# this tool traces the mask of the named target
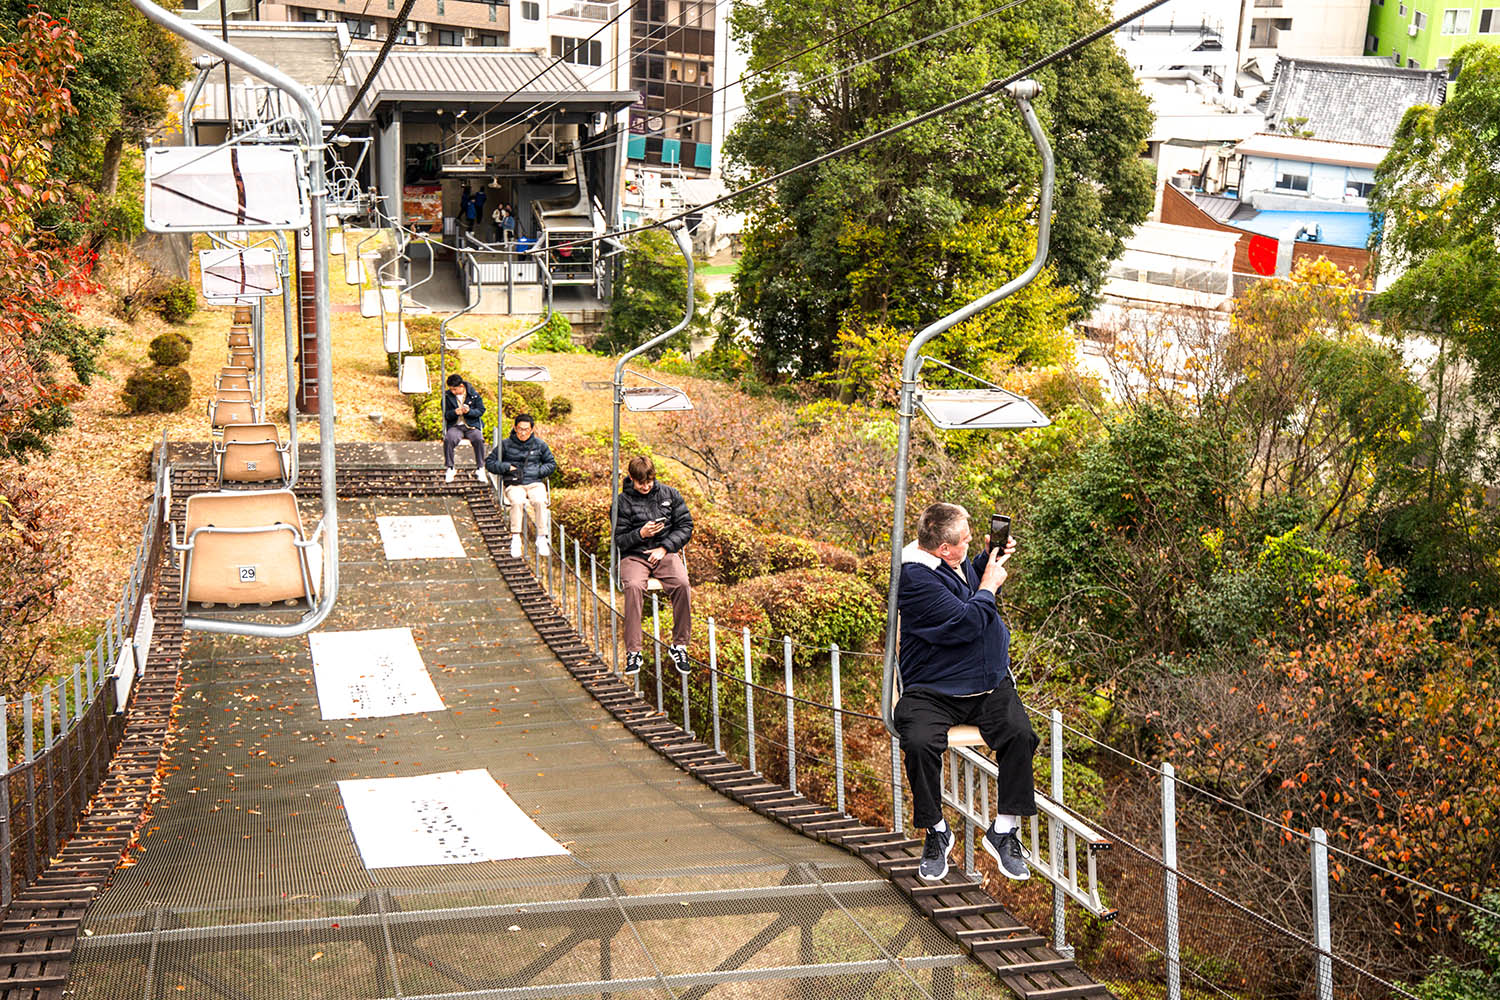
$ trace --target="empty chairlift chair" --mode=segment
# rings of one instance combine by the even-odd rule
[[[251,387],[249,375],[228,375],[222,374],[216,378],[216,389],[221,390],[251,392]]]
[[[255,353],[252,347],[230,347],[228,362],[229,367],[243,367],[250,370],[254,369],[256,365]]]
[[[228,336],[228,346],[232,349],[237,347],[242,348],[253,348],[250,331],[248,327],[235,326],[230,329]]]
[[[234,326],[249,326],[252,322],[253,314],[251,306],[236,306],[233,311],[233,317],[232,322]]]
[[[216,430],[235,424],[254,424],[260,422],[260,416],[254,402],[253,394],[247,390],[234,390],[220,388],[216,394],[216,398],[209,403],[208,412],[212,428]]]
[[[294,493],[287,489],[198,494],[187,499],[181,538],[173,531],[172,547],[181,554],[184,609],[260,610],[272,608],[306,608],[316,602],[321,583],[322,555],[318,539],[321,523],[311,538],[305,537]]]
[[[219,483],[272,483],[285,486],[288,476],[287,446],[280,441],[277,427],[271,423],[244,423],[225,426],[222,440],[214,444]]]

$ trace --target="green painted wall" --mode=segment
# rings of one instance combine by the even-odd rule
[[[1371,47],[1369,37],[1366,41],[1366,54],[1388,56],[1396,54],[1402,67],[1414,60],[1418,69],[1437,69],[1439,61],[1450,57],[1455,49],[1472,41],[1489,41],[1500,45],[1500,0],[1482,0],[1476,3],[1456,3],[1450,0],[1373,0],[1367,33],[1378,41],[1378,47]],[[1469,11],[1467,29],[1461,33],[1443,34],[1444,16],[1447,11]],[[1493,10],[1489,18],[1489,33],[1480,35],[1482,12]],[[1420,12],[1425,18],[1425,23],[1414,37],[1409,34],[1410,26],[1420,20],[1415,16]]]

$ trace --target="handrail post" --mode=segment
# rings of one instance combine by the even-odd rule
[[[1316,1000],[1333,1000],[1333,976],[1331,952],[1331,915],[1329,893],[1328,844],[1326,833],[1320,826],[1311,830],[1311,862],[1313,905],[1313,943],[1317,951],[1315,958]]]
[[[793,641],[788,634],[783,640],[784,666],[784,694],[786,717],[786,737],[788,786],[792,792],[798,791],[797,784],[795,721],[795,714],[793,666]]]
[[[722,752],[719,687],[717,635],[715,618],[708,617],[709,650],[710,692],[713,738],[715,752]]]
[[[1170,762],[1164,762],[1161,769],[1162,779],[1162,824],[1164,879],[1164,939],[1167,1000],[1181,1000],[1181,968],[1177,869],[1178,865],[1175,788],[1175,768]]]
[[[745,697],[746,703],[746,719],[748,750],[748,769],[757,773],[754,707],[754,670],[749,627],[744,627],[742,632],[743,642]]]
[[[624,373],[626,364],[633,358],[662,344],[689,325],[694,315],[694,292],[695,270],[690,237],[679,219],[665,225],[672,234],[687,265],[686,304],[683,320],[673,327],[622,355],[615,366],[612,389],[613,403],[610,529],[611,535],[609,575],[612,588],[618,585],[618,548],[615,541],[615,526],[617,522],[619,493],[621,489],[620,472],[621,411],[624,397]]]
[[[652,604],[653,648],[656,695],[656,708],[659,713],[664,711],[663,679],[661,665],[661,635],[659,611],[659,602],[657,593],[652,592],[651,596]]]
[[[843,725],[843,709],[840,666],[840,647],[834,642],[830,647],[831,682],[833,709],[833,733],[835,764],[836,808],[839,814],[845,813],[845,787]]]
[[[1061,711],[1053,708],[1050,718],[1051,797],[1058,806],[1063,805],[1064,790],[1063,771],[1063,723]],[[1067,945],[1066,932],[1065,894],[1060,886],[1053,884],[1053,949],[1066,958],[1073,958],[1073,949]],[[1067,876],[1066,865],[1063,859],[1064,845],[1064,832],[1061,825],[1049,817],[1048,822],[1050,863],[1054,872]]]
[[[1050,243],[1050,222],[1054,177],[1053,154],[1030,102],[1041,92],[1037,82],[1024,79],[1005,88],[1017,104],[1034,145],[1042,159],[1041,193],[1038,205],[1037,250],[1030,264],[1022,273],[998,289],[980,297],[922,329],[910,343],[904,356],[898,418],[898,442],[893,497],[894,508],[891,541],[891,573],[888,591],[887,621],[882,683],[882,718],[894,738],[894,696],[898,635],[897,604],[906,511],[911,424],[914,413],[917,376],[923,347],[932,339],[1017,292],[1035,279],[1045,264]],[[893,784],[900,788],[900,768],[893,768]],[[901,824],[898,802],[897,823]]]

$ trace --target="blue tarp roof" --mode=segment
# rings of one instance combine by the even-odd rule
[[[1287,230],[1300,226],[1306,226],[1310,233],[1316,225],[1322,227],[1322,243],[1344,247],[1363,248],[1367,247],[1372,225],[1371,215],[1363,212],[1313,211],[1260,211],[1251,216],[1223,219],[1224,223],[1252,232],[1279,239]]]

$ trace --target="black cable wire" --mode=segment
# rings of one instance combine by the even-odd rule
[[[598,236],[559,243],[553,248],[559,250],[609,239],[615,240],[684,219],[762,189],[801,172],[862,148],[918,125],[1001,92],[1006,87],[1030,76],[1041,69],[1063,59],[1167,2],[1167,0],[1151,0],[1147,4],[1067,44],[1004,78],[995,80],[975,91],[939,106],[912,116],[886,128],[758,180],[710,201],[693,206],[651,223],[610,232]]]
[[[346,109],[342,117],[332,131],[334,135],[339,134],[348,122],[375,79],[395,42],[396,37],[403,28],[416,0],[405,0],[392,23],[382,46],[375,60]]]

